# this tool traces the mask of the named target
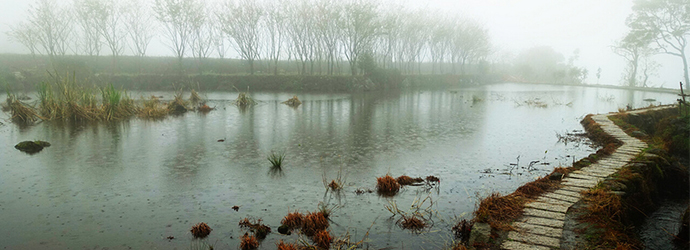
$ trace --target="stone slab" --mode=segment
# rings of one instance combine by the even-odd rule
[[[507,240],[501,245],[501,249],[514,250],[550,250],[553,248],[548,247],[530,244],[517,241]]]
[[[611,174],[613,173],[613,171],[610,173],[606,173],[598,171],[594,172],[596,171],[587,170],[589,171],[582,171],[582,169],[580,170],[578,170],[571,172],[575,174],[585,175],[594,176],[602,178],[606,177]]]
[[[521,221],[518,222],[520,222],[530,224],[538,225],[556,228],[562,228],[564,224],[564,221],[560,220],[549,219],[537,217],[522,217]]]
[[[525,208],[524,210],[523,208],[523,214],[527,216],[538,217],[557,220],[564,220],[565,218],[565,213],[556,212],[552,212],[548,211],[529,208]]]
[[[562,200],[567,201],[574,203],[578,201],[579,201],[579,199],[571,196],[562,195],[560,194],[551,193],[547,193],[543,195],[542,196],[554,199]]]
[[[540,202],[545,203],[557,205],[569,207],[573,205],[575,203],[573,202],[555,199],[547,197],[542,197],[544,196],[537,198],[536,202]]]
[[[555,191],[552,193],[556,194],[573,197],[579,200],[581,196],[579,192],[570,191],[568,190],[560,189]]]
[[[561,239],[563,230],[560,228],[555,228],[542,226],[531,224],[524,223],[518,222],[516,222],[512,224],[517,228],[518,228],[517,232],[524,232],[546,236]]]
[[[559,189],[564,190],[565,190],[573,192],[579,193],[583,191],[588,190],[589,189],[581,187],[573,186],[564,186]]]
[[[527,233],[519,233],[514,231],[508,232],[508,238],[517,241],[550,247],[560,247],[560,239],[539,235]]]
[[[539,202],[535,201],[535,202],[526,203],[524,207],[530,208],[543,210],[548,211],[563,213],[566,213],[569,208],[569,206],[554,204],[543,202]]]
[[[602,178],[598,176],[594,176],[586,174],[587,173],[582,174],[578,173],[571,173],[567,175],[569,176],[568,177],[580,179],[598,181],[602,179]]]

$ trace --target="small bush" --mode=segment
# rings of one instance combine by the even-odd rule
[[[288,101],[282,102],[282,103],[287,105],[291,107],[297,107],[303,103],[298,99],[298,97],[297,96],[293,96],[293,98],[286,100]]]

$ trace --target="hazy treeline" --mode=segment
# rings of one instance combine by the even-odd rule
[[[482,25],[461,16],[407,8],[374,0],[351,0],[341,1],[319,0],[248,0],[226,1],[196,0],[157,0],[153,1],[79,0],[67,1],[39,0],[27,10],[26,19],[13,24],[8,35],[28,49],[32,55],[46,55],[54,69],[61,58],[77,55],[92,57],[109,54],[112,58],[113,73],[117,72],[118,59],[127,54],[141,58],[146,57],[152,40],[158,37],[177,59],[179,69],[184,69],[185,62],[192,58],[199,72],[205,71],[205,64],[214,60],[227,58],[230,48],[245,62],[247,73],[254,74],[257,68],[264,69],[264,73],[279,74],[281,70],[305,74],[359,74],[372,66],[387,69],[395,69],[404,74],[438,73],[465,74],[469,65],[482,63],[490,53],[491,47],[487,30]],[[374,60],[374,64],[361,65],[363,55]]]
[[[686,89],[690,88],[689,64],[687,55],[688,41],[690,37],[690,0],[635,0],[632,13],[627,19],[625,24],[631,29],[624,37],[612,46],[614,52],[624,58],[627,64],[622,76],[624,84],[631,86],[640,86],[647,87],[649,78],[655,74],[660,65],[651,58],[655,55],[664,54],[679,58],[682,64]]]

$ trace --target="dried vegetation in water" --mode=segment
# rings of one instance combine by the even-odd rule
[[[285,104],[291,107],[295,108],[302,104],[302,103],[298,98],[297,96],[293,96],[293,98],[291,98],[281,104]]]
[[[244,250],[248,250],[257,249],[259,246],[259,242],[255,236],[245,233],[241,238],[240,247],[240,249]]]
[[[388,175],[386,175],[382,177],[377,177],[377,183],[376,187],[377,191],[380,195],[389,196],[395,195],[400,189],[400,184],[394,178],[387,174]]]
[[[245,218],[239,222],[239,227],[248,230],[254,234],[258,239],[263,239],[271,232],[271,228],[263,224],[261,219],[257,219],[253,224],[248,218]]]
[[[212,230],[206,223],[202,222],[193,226],[191,230],[190,230],[194,238],[204,238],[208,236],[211,232]]]

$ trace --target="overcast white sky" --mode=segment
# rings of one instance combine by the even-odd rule
[[[589,70],[589,83],[596,83],[596,69],[602,67],[601,84],[619,84],[625,62],[611,51],[610,46],[626,33],[625,19],[631,12],[632,0],[431,0],[423,1],[407,0],[414,7],[463,14],[484,24],[488,28],[498,55],[509,54],[516,54],[525,49],[536,46],[548,45],[568,58],[575,49],[580,49],[580,59],[574,63]],[[5,33],[15,21],[23,19],[29,6],[35,0],[0,0],[0,53],[27,53],[22,46],[8,40]],[[682,78],[682,64],[679,58],[662,55],[654,58],[663,65],[658,72],[659,76],[652,79],[652,85],[678,88],[678,83]],[[158,41],[151,44],[150,55],[171,55],[171,52]]]

